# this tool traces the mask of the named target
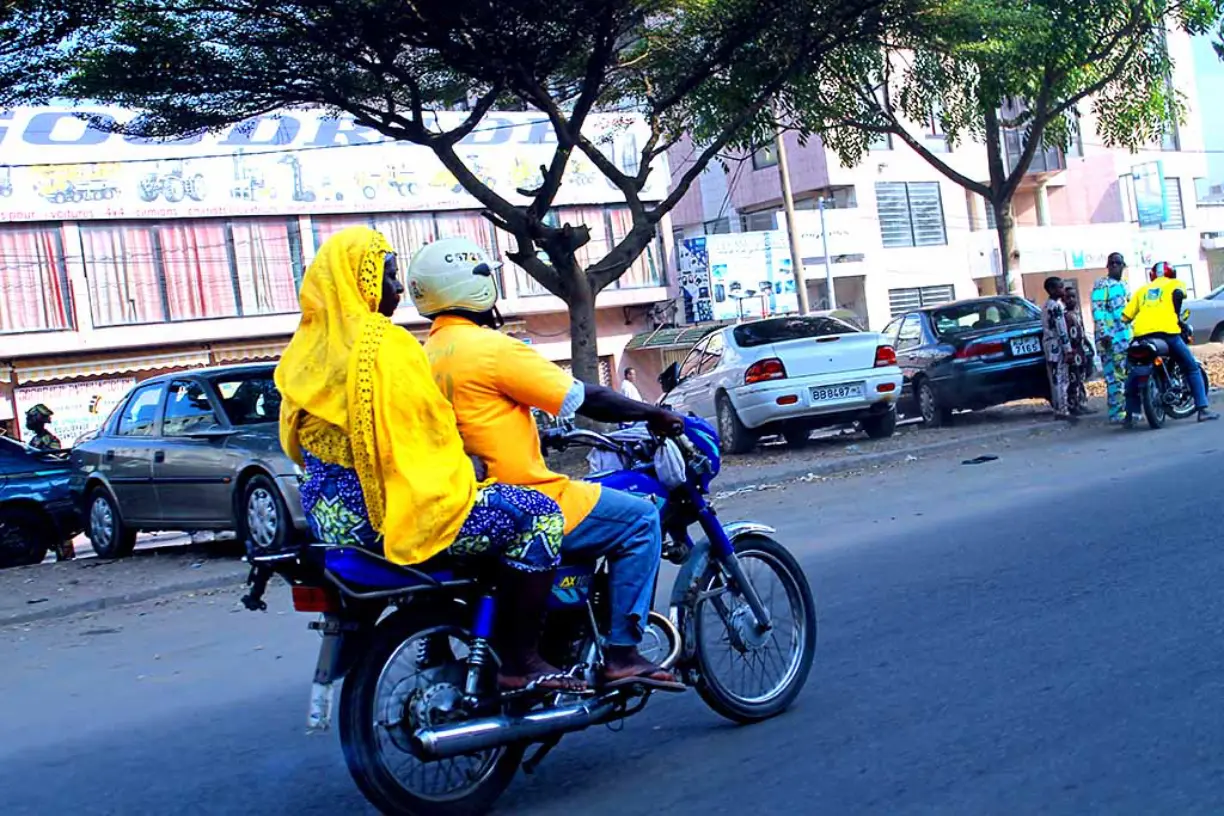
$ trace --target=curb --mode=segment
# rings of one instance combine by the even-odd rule
[[[213,576],[209,578],[151,587],[141,590],[119,595],[107,596],[45,608],[0,618],[0,628],[87,613],[139,603],[168,595],[241,585],[245,580],[245,565],[242,571],[227,575]]]
[[[808,475],[826,476],[856,471],[869,467],[886,465],[909,458],[935,454],[985,441],[1003,441],[1018,437],[1052,431],[1059,431],[1068,426],[1054,425],[1052,421],[1048,424],[1031,424],[1011,429],[994,431],[876,453],[834,457],[824,461],[818,459],[807,462],[784,466],[780,469],[753,477],[737,479],[733,477],[724,482],[716,482],[717,492],[729,492],[753,486],[792,481]]]

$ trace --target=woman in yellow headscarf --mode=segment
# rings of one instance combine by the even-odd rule
[[[423,348],[410,333],[390,322],[404,290],[397,276],[396,255],[382,234],[365,227],[342,230],[324,243],[306,274],[301,289],[302,320],[276,371],[275,380],[281,395],[281,442],[288,455],[306,471],[300,494],[313,534],[324,544],[367,547],[400,564],[419,564],[445,551],[462,557],[496,553],[507,568],[499,585],[515,597],[501,608],[502,685],[513,688],[558,672],[539,657],[536,645],[560,552],[563,519],[556,502],[533,490],[478,481],[473,461],[465,454],[451,407],[436,386]],[[539,683],[542,687],[570,688],[573,682],[556,678]]]

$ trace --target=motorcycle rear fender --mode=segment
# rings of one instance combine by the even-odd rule
[[[699,587],[699,583],[709,564],[711,543],[704,536],[696,542],[680,569],[673,584],[669,606],[673,623],[680,629],[683,643],[681,661],[686,661],[692,657],[695,647],[695,641],[690,630],[692,625],[691,611],[695,608]],[[771,536],[777,533],[775,529],[764,524],[748,521],[724,523],[723,528],[732,544],[748,536]]]

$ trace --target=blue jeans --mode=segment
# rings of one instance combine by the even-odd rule
[[[620,646],[636,646],[642,640],[643,624],[651,609],[661,557],[662,539],[658,509],[649,500],[624,492],[602,487],[600,498],[590,514],[562,539],[561,548],[564,561],[593,560],[601,556],[606,558],[608,566],[611,615],[608,644]]]
[[[1199,363],[1184,340],[1180,335],[1159,334],[1145,336],[1162,338],[1167,344],[1171,354],[1178,362],[1190,386],[1197,410],[1206,409],[1209,405],[1205,384]],[[1136,418],[1141,411],[1141,401],[1139,389],[1139,377],[1143,372],[1132,366],[1128,375],[1125,391],[1127,414]]]

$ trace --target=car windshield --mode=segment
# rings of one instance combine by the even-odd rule
[[[1222,299],[1222,295],[1224,295],[1224,285],[1221,285],[1212,290],[1205,298],[1211,300]]]
[[[232,374],[216,377],[211,382],[221,398],[224,411],[231,424],[235,426],[253,425],[278,421],[281,398],[274,384],[271,371],[242,374]]]
[[[835,318],[819,316],[815,317],[792,317],[771,319],[742,324],[733,329],[736,344],[742,348],[749,348],[779,342],[843,334],[858,333],[859,329]]]
[[[962,333],[976,330],[1010,326],[1016,324],[1030,322],[1039,318],[1039,313],[1036,308],[1026,301],[1014,298],[1007,298],[955,303],[932,311],[932,321],[936,334],[941,338],[952,337]]]

